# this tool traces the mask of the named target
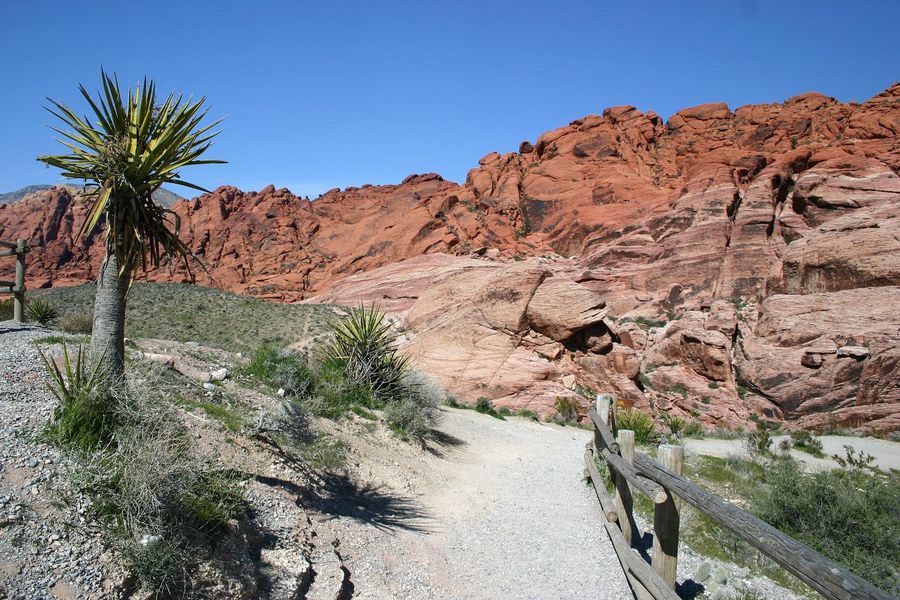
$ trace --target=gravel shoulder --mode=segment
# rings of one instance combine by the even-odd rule
[[[591,432],[514,418],[502,421],[470,411],[446,409],[440,428],[445,442],[428,455],[398,453],[389,444],[381,449],[366,447],[360,466],[378,464],[374,469],[381,481],[390,481],[404,488],[419,508],[419,518],[411,525],[385,529],[345,515],[330,520],[330,525],[342,541],[341,554],[355,581],[355,598],[576,598],[616,599],[633,597],[602,526],[600,506],[582,477],[581,455]]]

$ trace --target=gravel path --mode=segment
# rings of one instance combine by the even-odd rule
[[[437,457],[429,455],[424,464],[410,465],[400,456],[394,465],[399,474],[410,467],[419,470],[425,483],[415,491],[425,515],[409,529],[381,529],[348,517],[340,517],[330,522],[341,541],[341,552],[355,585],[354,598],[575,598],[620,599],[632,597],[618,562],[602,526],[599,504],[582,477],[581,455],[591,434],[584,430],[545,425],[517,418],[502,421],[470,411],[447,409],[440,429],[452,440]]]

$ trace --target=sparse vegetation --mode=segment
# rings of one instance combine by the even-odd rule
[[[325,338],[328,333],[328,322],[337,316],[336,308],[325,305],[281,304],[196,285],[184,284],[135,282],[132,286],[126,311],[126,336],[133,338],[168,339],[181,342],[196,341],[208,346],[239,352],[253,352],[262,344],[269,343],[279,347],[298,342],[307,342]],[[70,333],[91,333],[95,283],[34,291],[29,298],[43,298],[55,304],[61,311],[56,324],[59,328]]]
[[[154,381],[134,379],[116,386],[103,385],[99,360],[92,363],[80,346],[74,358],[63,344],[62,368],[41,351],[42,357],[52,380],[51,389],[60,402],[48,429],[48,438],[73,453],[77,466],[73,472],[73,482],[91,498],[95,513],[110,544],[118,549],[127,566],[145,590],[156,597],[179,596],[183,593],[200,547],[217,538],[226,522],[243,512],[242,493],[237,476],[199,458],[191,437]]]
[[[822,442],[809,431],[801,430],[791,432],[790,436],[794,448],[798,449],[820,458],[824,456]]]
[[[771,433],[768,427],[763,422],[757,422],[755,431],[748,433],[745,439],[746,448],[752,457],[758,457],[767,455],[771,453],[771,448],[773,441]]]
[[[645,329],[655,328],[659,328],[665,326],[667,322],[663,320],[656,320],[641,316],[633,318],[633,322]]]
[[[339,418],[350,412],[374,417],[372,410],[383,410],[383,417],[390,428],[403,438],[421,439],[428,436],[439,415],[438,407],[443,398],[443,392],[426,376],[410,368],[407,359],[397,352],[394,345],[395,335],[384,315],[373,308],[360,307],[345,320],[332,323],[334,337],[310,359],[300,352],[266,342],[257,348],[243,372],[280,391],[288,399],[297,403],[314,414],[330,418]]]
[[[505,420],[505,417],[498,411],[494,407],[490,398],[484,397],[479,397],[476,401],[474,410],[479,413],[486,414],[501,420]]]

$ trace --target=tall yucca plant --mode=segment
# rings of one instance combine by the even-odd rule
[[[225,161],[201,159],[218,131],[211,131],[220,121],[202,125],[206,115],[205,98],[195,101],[173,92],[161,100],[157,98],[155,82],[145,80],[123,95],[116,77],[101,71],[102,91],[93,99],[82,84],[79,89],[94,115],[81,117],[63,103],[48,99],[52,106],[46,109],[60,119],[69,131],[51,128],[63,137],[58,139],[71,153],[60,155],[40,156],[37,160],[61,169],[63,177],[84,180],[90,189],[88,213],[80,229],[80,237],[90,236],[104,220],[106,253],[100,269],[95,304],[91,355],[104,363],[104,369],[114,381],[124,377],[124,322],[127,292],[138,264],[143,270],[158,267],[163,256],[173,260],[181,257],[188,267],[189,248],[178,238],[180,222],[176,214],[155,203],[151,196],[164,184],[178,185],[202,191],[202,187],[181,179],[180,169],[196,165],[220,163]]]

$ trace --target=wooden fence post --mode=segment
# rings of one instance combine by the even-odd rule
[[[652,566],[670,588],[675,589],[679,535],[681,500],[674,496],[671,491],[667,489],[668,497],[666,501],[655,506],[654,519],[654,537],[652,559]],[[683,446],[665,444],[658,447],[657,459],[663,467],[676,474],[681,475],[683,466]]]
[[[17,239],[16,246],[16,266],[14,286],[14,320],[20,323],[24,323],[25,293],[25,263],[26,243],[24,239]]]
[[[623,474],[616,472],[615,504],[618,515],[618,522],[625,540],[629,546],[633,546],[634,535],[639,535],[638,529],[633,516],[633,499],[630,485]],[[619,430],[617,440],[622,458],[628,463],[632,464],[635,451],[635,433],[630,430]]]
[[[604,424],[609,425],[610,423],[610,410],[612,402],[612,396],[609,394],[596,394],[596,410]]]

